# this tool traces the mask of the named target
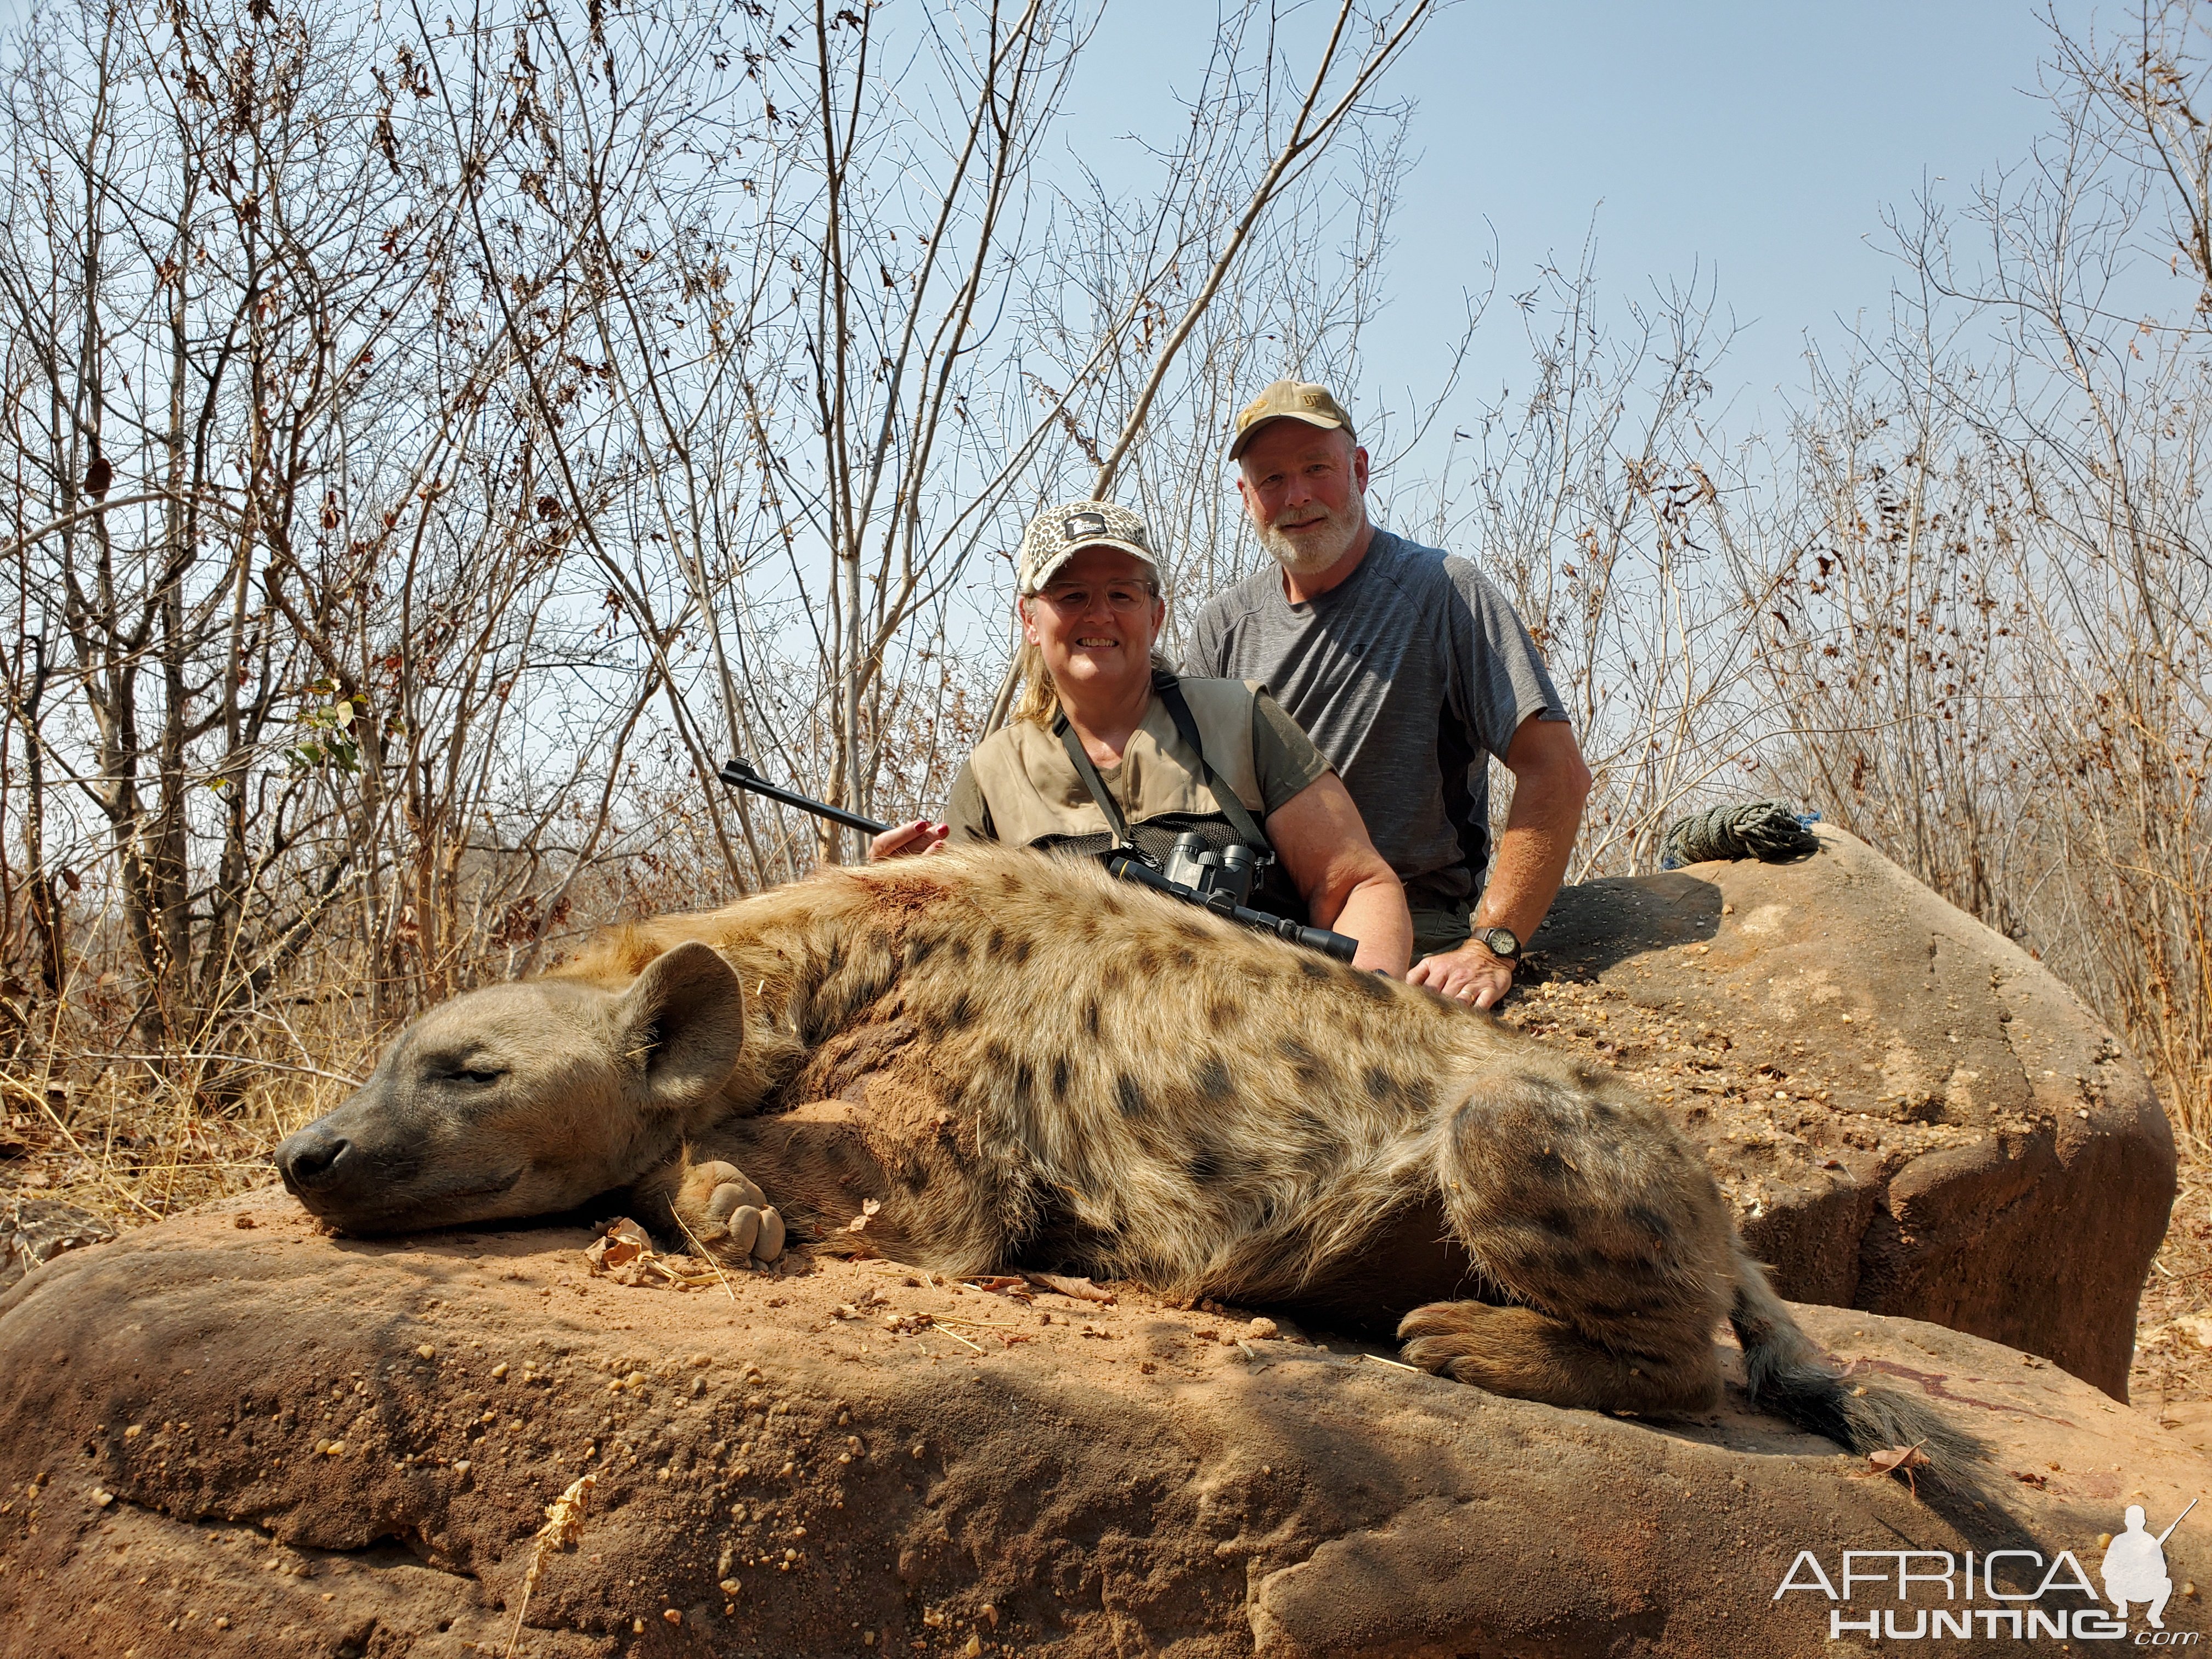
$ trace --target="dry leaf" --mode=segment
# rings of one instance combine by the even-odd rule
[[[1917,1482],[1912,1473],[1915,1469],[1929,1467],[1930,1460],[1920,1449],[1923,1443],[1916,1443],[1910,1446],[1886,1449],[1867,1454],[1869,1469],[1852,1478],[1862,1479],[1902,1474],[1917,1499]]]
[[[1913,1446],[1887,1449],[1868,1454],[1870,1474],[1886,1474],[1929,1466],[1929,1461],[1917,1442]]]
[[[653,1287],[672,1285],[684,1288],[704,1287],[717,1282],[713,1267],[684,1256],[670,1257],[659,1255],[649,1235],[635,1222],[624,1217],[610,1224],[605,1234],[583,1252],[593,1274],[605,1276],[623,1285]]]
[[[592,1273],[604,1273],[652,1254],[653,1248],[650,1236],[635,1221],[622,1217],[611,1224],[604,1234],[584,1251]]]
[[[858,1234],[864,1231],[871,1220],[879,1212],[881,1206],[879,1200],[873,1199],[864,1200],[861,1213],[846,1224],[843,1231],[848,1233]]]
[[[2212,1317],[2202,1313],[2179,1316],[2168,1322],[2167,1328],[2178,1334],[2187,1338],[2201,1348],[2212,1350]]]

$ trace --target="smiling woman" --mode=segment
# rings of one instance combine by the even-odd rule
[[[1303,732],[1257,682],[1179,678],[1152,650],[1166,616],[1158,560],[1143,520],[1110,502],[1079,501],[1052,508],[1030,521],[1021,544],[1016,613],[1023,632],[1026,684],[1013,720],[976,748],[954,783],[945,823],[915,823],[886,830],[873,844],[877,859],[929,851],[951,842],[996,842],[1081,854],[1132,851],[1155,867],[1164,864],[1179,837],[1194,834],[1214,851],[1247,848],[1261,875],[1252,904],[1360,940],[1357,964],[1402,975],[1410,957],[1411,926],[1401,884],[1375,849],[1342,783]]]

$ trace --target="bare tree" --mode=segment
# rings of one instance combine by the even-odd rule
[[[1037,502],[1100,463],[1096,432],[1138,429],[1133,404],[1227,395],[1156,373],[1177,316],[1195,334],[1237,255],[1334,188],[1322,158],[1402,125],[1368,96],[1431,4],[1339,12],[1294,74],[1300,18],[1255,0],[1224,13],[1222,42],[1144,190],[1046,178],[1048,138],[1100,14],[1066,0],[1001,8],[477,9],[466,16],[329,0],[138,10],[70,3],[42,10],[9,49],[8,171],[17,208],[0,235],[7,463],[17,488],[0,540],[14,634],[0,648],[0,936],[10,1066],[69,1146],[111,1178],[144,1128],[167,1148],[130,1194],[157,1207],[203,1159],[212,1105],[261,1130],[279,1127],[396,1018],[483,975],[530,970],[590,915],[717,898],[836,854],[806,823],[755,817],[707,785],[729,749],[860,807],[935,799],[981,723],[999,664],[996,631],[965,592]],[[1079,288],[1070,252],[1104,250],[1137,226],[1097,310],[1038,331]]]
[[[1823,374],[1799,437],[1804,501],[1794,538],[1776,538],[1755,563],[1777,598],[1759,623],[1765,664],[1808,719],[1782,765],[1960,902],[2041,951],[2125,1030],[2169,1089],[2180,1127],[2200,1138],[2212,1124],[2212,562],[2203,513],[2207,410],[2204,203],[2212,157],[2199,110],[2211,64],[2203,7],[2147,3],[2116,39],[2051,25],[2053,131],[2027,161],[1987,179],[1955,212],[1923,201],[1893,225],[1905,269],[1888,335],[1859,340],[1853,362]]]

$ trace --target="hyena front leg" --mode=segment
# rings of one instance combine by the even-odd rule
[[[1512,1306],[1470,1302],[1434,1303],[1407,1314],[1400,1328],[1408,1363],[1506,1395],[1565,1407],[1680,1414],[1711,1409],[1721,1382],[1713,1334],[1729,1305],[1733,1284],[1728,1218],[1709,1170],[1660,1115],[1606,1080],[1543,1069],[1487,1073],[1475,1080],[1439,1138],[1435,1169],[1453,1232]]]
[[[864,1247],[866,1241],[844,1237],[846,1225],[884,1189],[885,1173],[857,1127],[856,1113],[845,1103],[817,1101],[780,1113],[739,1119],[708,1128],[633,1189],[641,1214],[656,1217],[691,1249],[736,1263],[777,1261],[793,1239],[842,1252],[842,1246]]]
[[[679,1168],[674,1174],[668,1204],[689,1243],[732,1264],[774,1262],[783,1255],[787,1234],[783,1217],[760,1188],[733,1164],[718,1159],[694,1163],[687,1148]]]
[[[719,1170],[742,1170],[780,1212],[790,1236],[828,1254],[885,1256],[941,1273],[963,1274],[997,1267],[1007,1256],[1006,1230],[993,1200],[997,1183],[988,1159],[977,1159],[933,1115],[911,1125],[884,1121],[874,1109],[841,1101],[818,1101],[720,1126],[702,1137],[686,1158],[717,1161],[717,1176],[696,1174],[708,1164],[672,1165],[665,1181],[671,1194],[699,1206],[728,1203],[734,1218],[756,1204],[749,1188],[719,1175]],[[688,1207],[680,1212],[687,1226],[698,1226]]]

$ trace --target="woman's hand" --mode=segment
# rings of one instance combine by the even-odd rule
[[[934,853],[942,848],[950,831],[948,823],[933,823],[926,818],[890,827],[872,838],[870,845],[869,861],[879,861],[892,858]]]

